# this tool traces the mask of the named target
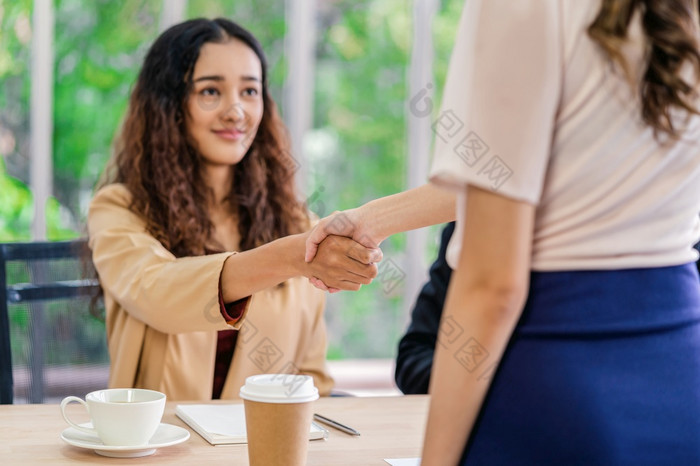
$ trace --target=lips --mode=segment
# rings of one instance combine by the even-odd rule
[[[245,136],[245,132],[237,129],[226,129],[224,130],[213,130],[214,134],[218,136],[223,139],[231,141],[237,141],[241,139]]]

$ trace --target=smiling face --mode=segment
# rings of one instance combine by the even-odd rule
[[[233,39],[224,43],[206,43],[202,47],[192,75],[193,86],[186,103],[186,123],[188,136],[192,144],[200,153],[205,169],[229,168],[242,160],[254,139],[263,114],[263,101],[262,68],[261,63],[254,51],[239,40]]]

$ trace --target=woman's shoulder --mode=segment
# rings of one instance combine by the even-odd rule
[[[100,188],[93,197],[91,204],[104,203],[122,205],[120,206],[128,207],[131,202],[132,196],[130,192],[126,186],[120,183],[112,183]]]
[[[114,183],[104,186],[97,191],[90,202],[87,218],[89,236],[94,236],[100,231],[112,228],[118,225],[121,230],[133,228],[137,231],[142,231],[145,227],[144,219],[135,212],[132,208],[132,196],[126,185]]]
[[[116,221],[123,222],[130,221],[136,223],[141,223],[142,219],[132,210],[132,195],[126,186],[118,183],[115,183],[104,186],[97,191],[91,200],[88,211],[88,223],[92,223],[99,220],[110,224]]]

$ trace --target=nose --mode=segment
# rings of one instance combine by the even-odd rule
[[[236,96],[227,102],[227,106],[223,109],[221,117],[222,119],[236,123],[245,119],[245,112],[242,104],[240,100]]]

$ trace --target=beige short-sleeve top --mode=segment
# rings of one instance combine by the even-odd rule
[[[458,191],[458,224],[448,251],[448,261],[456,267],[467,185],[478,186],[537,206],[531,267],[535,270],[565,270],[610,269],[675,265],[695,261],[698,255],[691,247],[700,237],[700,117],[677,114],[677,124],[685,129],[679,141],[656,140],[652,129],[642,122],[639,92],[632,88],[586,31],[600,8],[601,1],[563,0],[470,0],[466,1],[452,55],[440,115],[434,123],[435,149],[430,181]],[[645,68],[647,47],[639,15],[634,16],[624,51],[635,79],[640,79]]]

